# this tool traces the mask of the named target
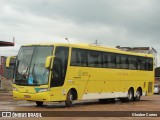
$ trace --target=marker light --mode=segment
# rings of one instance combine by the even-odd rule
[[[13,87],[13,91],[17,91],[19,90],[15,87]]]

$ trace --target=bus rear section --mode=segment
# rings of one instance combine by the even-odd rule
[[[100,50],[95,50],[76,48],[72,48],[71,62],[70,67],[68,73],[70,77],[69,79],[74,80],[75,84],[76,85],[79,92],[78,95],[82,97],[78,98],[83,100],[92,99],[98,99],[102,100],[106,99],[119,98],[123,100],[125,99],[129,101],[136,100],[140,100],[140,97],[143,96],[152,95],[153,93],[154,75],[153,63],[153,59],[152,55],[148,54],[149,55],[143,54],[138,54],[126,52],[109,50],[104,51]],[[74,73],[72,72],[70,71],[74,71]]]

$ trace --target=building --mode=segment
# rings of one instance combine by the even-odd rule
[[[0,47],[13,46],[14,46],[14,42],[15,41],[11,42],[0,41]]]
[[[3,57],[1,57],[0,60],[0,90],[2,87],[2,81],[1,83],[2,78],[2,74],[4,74],[4,69],[3,71],[4,66],[4,62],[5,64]],[[12,42],[0,41],[0,47],[3,47],[14,46],[14,41]]]

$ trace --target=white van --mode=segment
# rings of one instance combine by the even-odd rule
[[[160,94],[160,85],[158,84],[154,84],[154,93],[156,94]]]

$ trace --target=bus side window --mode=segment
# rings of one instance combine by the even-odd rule
[[[52,73],[51,80],[51,87],[53,87],[62,86],[64,83],[65,78],[66,74],[67,66],[68,62],[68,58],[69,48],[67,47],[56,47],[55,56],[55,60],[54,60]]]
[[[120,55],[116,55],[116,60],[117,68],[122,69],[127,69],[128,67],[128,63],[127,56],[125,55],[118,54]]]
[[[147,58],[142,57],[138,57],[138,70],[146,70],[146,60],[145,59]]]
[[[130,56],[128,57],[129,69],[133,70],[137,70],[138,65],[137,67],[138,64],[137,63],[137,58],[134,56]]]
[[[122,55],[121,58],[121,64],[123,65],[121,65],[123,69],[128,69],[128,59],[126,58],[129,58],[125,55]]]
[[[110,57],[108,53],[103,53],[103,67],[105,68],[109,68],[109,61],[110,63],[109,59],[110,61],[109,57]]]
[[[72,48],[71,61],[71,66],[81,66],[86,67],[87,65],[87,51],[82,49]]]
[[[116,55],[116,60],[117,68],[122,68],[121,57],[120,55]]]
[[[102,67],[102,53],[101,52],[89,50],[88,53],[88,66],[91,67]]]
[[[147,58],[146,62],[146,66],[148,71],[152,71],[153,69],[153,59],[149,58]]]
[[[115,54],[109,53],[103,53],[103,66],[106,68],[116,68],[116,61]]]

